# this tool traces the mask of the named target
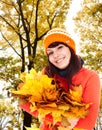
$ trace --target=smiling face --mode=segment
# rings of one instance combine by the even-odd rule
[[[59,44],[59,45],[52,48],[47,48],[47,54],[50,62],[55,66],[60,69],[64,69],[68,66],[70,62],[71,54],[70,49],[66,46],[62,44]]]

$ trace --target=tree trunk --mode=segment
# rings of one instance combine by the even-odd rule
[[[31,127],[32,117],[30,114],[24,111],[23,110],[24,115],[23,126],[23,130],[27,130],[25,128],[25,125],[27,127]]]

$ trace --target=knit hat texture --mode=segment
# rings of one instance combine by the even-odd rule
[[[75,42],[74,41],[69,35],[66,30],[58,28],[53,28],[55,29],[50,30],[46,35],[44,39],[44,43],[45,51],[47,51],[48,46],[54,42],[62,42],[67,45],[74,50],[75,54],[76,53]]]

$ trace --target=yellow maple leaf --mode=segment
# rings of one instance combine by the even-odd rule
[[[69,128],[67,127],[71,125],[67,118],[69,117],[66,117],[62,115],[61,114],[61,119],[62,117],[61,122],[63,124],[60,124],[64,127],[65,127]]]
[[[63,104],[57,105],[58,109],[63,109],[61,110],[68,111],[70,109],[70,105],[65,103]]]
[[[53,101],[57,100],[58,96],[58,91],[54,91],[53,89],[49,90],[47,89],[43,91],[42,96],[45,101]]]
[[[41,98],[46,97],[45,100],[50,99],[54,100],[56,98],[57,94],[57,92],[54,92],[55,87],[56,86],[51,84],[52,81],[53,80],[46,75],[42,75],[41,72],[37,73],[34,69],[31,69],[29,73],[23,73],[22,72],[21,77],[24,82],[23,84],[18,91],[13,91],[12,93],[19,95],[30,95],[30,98],[28,100],[31,102],[40,102],[44,99]],[[43,93],[46,92],[45,94]]]
[[[73,86],[72,91],[70,88],[69,92],[69,96],[71,99],[72,100],[79,102],[83,101],[82,100],[82,86],[80,85],[78,86]]]
[[[54,124],[57,122],[62,120],[61,115],[65,112],[63,110],[59,110],[56,108],[52,109],[54,108],[45,107],[47,108],[39,108],[38,110],[39,114],[38,117],[40,122],[42,122],[45,116],[46,115],[50,113],[52,114],[54,122]]]

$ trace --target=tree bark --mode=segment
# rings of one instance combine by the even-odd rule
[[[32,117],[30,114],[24,111],[23,110],[24,115],[23,128],[23,130],[27,130],[25,128],[25,125],[27,127],[31,127]]]

